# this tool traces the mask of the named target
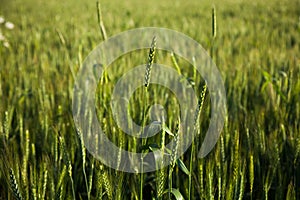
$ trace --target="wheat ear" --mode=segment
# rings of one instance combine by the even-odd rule
[[[154,36],[152,40],[151,46],[149,51],[148,60],[146,67],[145,76],[145,87],[148,87],[149,85],[151,73],[151,71],[154,60],[156,49],[156,36]]]
[[[11,189],[12,187],[13,193],[14,195],[17,200],[21,200],[23,199],[19,189],[19,187],[17,183],[16,178],[15,176],[12,168],[9,168],[10,183]]]

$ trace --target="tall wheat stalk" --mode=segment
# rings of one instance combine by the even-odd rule
[[[90,193],[89,186],[86,173],[86,151],[83,138],[82,132],[78,129],[76,130],[78,131],[76,131],[79,138],[81,149],[82,161],[82,165],[84,177],[86,187],[88,198],[88,200],[90,199]]]
[[[145,74],[144,79],[144,86],[145,86],[143,91],[144,105],[143,115],[142,124],[142,133],[140,134],[144,135],[144,128],[146,124],[147,107],[148,107],[147,103],[148,95],[148,88],[150,81],[152,66],[154,61],[156,50],[156,37],[155,35],[152,39],[151,45],[149,51],[148,58],[146,66]],[[143,181],[144,177],[143,170],[143,154],[141,154],[141,165],[140,184],[140,199],[143,199]],[[146,143],[146,139],[142,139],[142,148]]]
[[[101,6],[99,1],[97,1],[96,4],[97,8],[97,12],[98,22],[99,28],[102,35],[103,40],[107,40],[107,36],[106,31],[104,24],[102,15]]]
[[[65,163],[66,170],[69,176],[71,183],[71,185],[73,197],[74,200],[76,199],[74,184],[73,178],[72,175],[72,164],[68,153],[66,148],[64,138],[61,136],[59,136],[60,147],[60,151],[63,155],[63,160]]]
[[[193,130],[195,135],[197,136],[200,132],[200,127],[199,120],[200,116],[203,106],[205,98],[207,87],[208,86],[204,85],[202,91],[196,110],[194,120],[194,130]],[[193,159],[195,155],[195,143],[193,140],[192,144],[190,156],[190,166],[189,170],[191,173],[189,174],[189,178],[188,195],[188,199],[192,199],[191,198],[192,179],[193,165],[194,160]]]

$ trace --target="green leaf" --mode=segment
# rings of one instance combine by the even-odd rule
[[[180,170],[181,169],[185,174],[190,175],[190,172],[189,171],[181,159],[177,159],[177,164]]]
[[[162,127],[164,131],[168,134],[172,136],[174,136],[174,135],[168,127],[167,127],[164,123]]]
[[[267,81],[271,81],[272,80],[272,76],[267,72],[268,71],[262,70],[262,73],[264,77],[266,80]]]
[[[274,83],[276,84],[272,84],[275,88],[275,90],[278,96],[279,95],[286,103],[286,97],[285,96],[280,89],[281,88],[277,85],[279,84]]]
[[[183,196],[182,195],[179,191],[180,190],[174,189],[176,188],[173,188],[165,190],[163,194],[169,193],[169,192],[173,194],[175,196],[176,200],[184,200]]]
[[[161,123],[158,121],[153,121],[149,126],[149,127],[145,133],[145,134],[147,137],[151,137],[155,135],[161,131]]]
[[[148,148],[153,152],[161,149],[160,148],[157,144],[153,143],[155,144],[149,144]]]
[[[265,81],[261,88],[261,92],[263,92],[268,85],[268,84],[272,83],[270,81],[266,81],[266,83]]]

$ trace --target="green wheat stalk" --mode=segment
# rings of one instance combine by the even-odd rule
[[[48,173],[47,169],[45,167],[44,172],[43,183],[42,192],[41,199],[45,199],[47,187]]]
[[[176,130],[174,134],[174,146],[172,147],[171,162],[169,169],[169,190],[168,194],[169,200],[171,199],[171,195],[170,197],[173,188],[172,177],[173,170],[175,166],[176,162],[177,159],[176,159],[179,146],[180,134],[180,118],[178,118],[178,122],[176,128]]]
[[[93,173],[94,175],[94,158],[92,158],[91,161],[91,165],[88,181],[89,181],[87,185],[88,185],[87,191],[88,193],[88,198],[90,198],[90,196],[92,188],[93,176],[94,178]]]
[[[239,195],[238,199],[241,200],[243,199],[245,184],[245,175],[246,165],[246,161],[243,162],[243,167],[241,172],[240,173],[240,188]]]
[[[98,23],[102,36],[103,40],[107,40],[107,36],[105,27],[103,21],[102,15],[100,2],[98,1],[96,2],[97,10]]]
[[[249,165],[249,176],[250,186],[251,200],[252,198],[253,191],[254,179],[254,166],[253,155],[251,152],[250,156]]]
[[[90,199],[90,195],[88,182],[86,172],[86,151],[84,143],[83,136],[81,130],[77,129],[77,131],[76,131],[79,138],[81,148],[82,162],[83,171],[85,182],[88,198],[88,200]]]
[[[174,52],[171,52],[171,60],[176,69],[178,73],[178,74],[182,76],[182,73],[177,61],[175,57]]]
[[[212,37],[215,38],[216,38],[217,32],[217,23],[216,14],[216,10],[215,6],[213,6],[212,11]]]
[[[61,151],[63,155],[63,159],[65,163],[66,169],[70,179],[72,188],[73,198],[74,199],[76,198],[74,186],[74,183],[72,175],[72,165],[70,160],[69,155],[67,151],[63,137],[59,136],[59,140],[61,145],[59,146],[61,147],[60,151]]]
[[[30,166],[30,180],[29,178],[30,183],[31,199],[36,200],[37,198],[37,193],[36,178],[36,170],[32,168],[35,168],[36,165],[32,165],[34,166]]]
[[[27,170],[29,157],[30,151],[29,144],[30,146],[30,141],[29,130],[26,130],[25,133],[25,146],[23,150],[25,153],[24,157],[23,155],[23,159],[22,178],[22,182],[24,186],[25,190],[25,194],[26,198],[29,198],[29,190],[28,181]]]
[[[146,124],[146,118],[147,100],[147,89],[149,85],[151,73],[151,71],[154,60],[156,49],[156,37],[155,35],[152,39],[148,57],[148,61],[146,65],[145,75],[144,94],[144,104],[143,117],[142,121],[143,125],[142,128],[144,133],[144,128]],[[144,177],[143,172],[143,154],[141,154],[141,164],[140,183],[140,199],[143,199],[143,181]],[[146,142],[147,141],[142,139],[142,146],[145,145]]]
[[[198,102],[194,118],[194,131],[197,135],[198,134],[200,133],[200,129],[199,120],[200,116],[203,106],[205,98],[206,91],[208,86],[204,85],[202,91],[200,98],[200,99]],[[191,195],[192,179],[193,164],[193,160],[195,149],[195,142],[193,142],[192,145],[190,156],[190,169],[189,169],[191,173],[189,174],[189,178],[188,195],[188,199],[191,199]]]
[[[99,28],[102,36],[102,40],[105,41],[107,40],[107,36],[106,31],[104,24],[102,15],[101,6],[99,1],[96,2],[97,11],[97,15]],[[101,81],[101,83],[107,83],[108,81],[108,75],[106,71],[107,70],[104,70],[103,75]],[[105,56],[103,59],[105,64],[105,59],[106,59]],[[104,67],[106,67],[105,65]]]

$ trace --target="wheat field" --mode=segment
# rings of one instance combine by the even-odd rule
[[[5,0],[0,2],[0,176],[0,199],[110,199],[114,200],[133,199],[273,199],[300,199],[300,2],[296,0],[249,1],[235,0],[195,1],[191,0],[141,1],[136,0],[122,1],[100,0],[101,12],[97,7],[96,1],[79,1]],[[177,159],[173,159],[170,165],[153,172],[143,173],[127,173],[110,168],[94,157],[85,147],[82,132],[75,127],[72,112],[73,89],[76,77],[85,59],[96,46],[108,38],[121,32],[138,27],[162,27],[182,32],[201,44],[208,53],[220,71],[226,92],[227,114],[223,129],[215,147],[205,158],[198,158],[198,152],[209,124],[211,103],[210,98],[211,94],[200,74],[196,74],[186,60],[169,52],[155,49],[155,44],[159,45],[159,39],[148,38],[152,48],[129,53],[117,59],[108,69],[104,79],[99,81],[95,98],[98,119],[110,140],[120,147],[135,152],[150,152],[164,147],[171,140],[177,141],[181,138],[178,126],[180,107],[174,94],[166,88],[149,83],[149,79],[159,75],[153,68],[155,62],[170,66],[189,82],[199,98],[195,127],[198,134],[186,152]],[[160,133],[148,140],[138,140],[121,131],[110,109],[110,100],[114,86],[124,73],[136,66],[148,61],[147,73],[141,73],[140,77],[147,86],[138,88],[129,100],[128,114],[138,124],[149,124],[149,106],[155,104],[164,105],[167,120]]]

